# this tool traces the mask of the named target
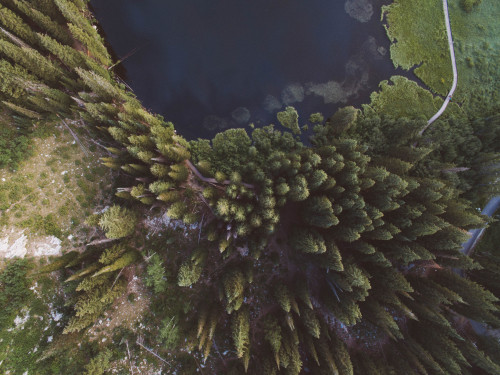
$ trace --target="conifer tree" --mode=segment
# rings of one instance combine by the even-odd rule
[[[277,118],[281,125],[285,127],[290,129],[294,134],[299,134],[300,130],[298,122],[298,114],[295,108],[289,106],[287,107],[286,107],[285,111],[279,112],[278,111]]]
[[[134,232],[137,220],[136,214],[132,211],[126,208],[114,205],[107,210],[107,211],[103,213],[98,222],[99,226],[105,231],[106,237],[112,239],[126,237]]]
[[[15,13],[5,7],[0,5],[0,23],[3,28],[7,30],[26,43],[26,45],[36,45],[37,39],[34,33],[30,27]]]
[[[212,141],[202,140],[189,143],[175,132],[174,125],[146,111],[132,93],[126,92],[107,69],[112,61],[87,13],[84,1],[54,0],[25,1],[8,0],[0,7],[0,20],[5,30],[0,39],[1,108],[25,123],[71,117],[83,119],[89,128],[109,143],[111,155],[103,162],[129,176],[128,186],[121,186],[118,194],[129,199],[130,209],[115,205],[93,220],[111,240],[133,235],[142,206],[155,205],[172,217],[190,224],[200,220],[198,237],[175,251],[177,284],[193,291],[192,310],[188,314],[195,326],[185,338],[215,367],[219,357],[209,355],[214,342],[231,349],[240,362],[227,365],[238,373],[298,374],[302,371],[317,373],[445,373],[458,374],[477,371],[496,374],[498,361],[485,345],[468,345],[465,331],[456,326],[458,316],[499,327],[497,297],[477,283],[454,273],[456,266],[474,275],[479,267],[459,251],[469,229],[481,226],[484,221],[454,187],[461,186],[441,173],[457,161],[480,167],[497,161],[493,132],[488,140],[481,136],[485,146],[473,150],[474,158],[459,160],[453,141],[436,131],[429,139],[443,148],[434,150],[415,136],[423,121],[387,118],[377,113],[377,105],[362,109],[343,108],[316,129],[309,145],[304,145],[289,132],[283,133],[268,125],[249,134],[241,128],[219,133]],[[66,267],[68,285],[75,280],[74,314],[64,332],[77,332],[92,324],[127,286],[120,270],[141,258],[122,244],[105,249],[92,247],[80,255],[60,259],[52,268]],[[297,111],[290,107],[278,114],[278,121],[297,135],[300,131]],[[485,182],[477,175],[460,180],[463,186]],[[493,119],[475,126],[484,130],[495,124]],[[460,128],[460,121],[449,122],[450,129]],[[71,49],[81,41],[83,52]],[[474,137],[470,134],[459,141],[460,145]],[[174,326],[167,324],[165,329],[174,333]],[[167,248],[162,256],[175,253]],[[317,115],[310,122],[321,122]]]
[[[112,351],[106,349],[102,351],[88,363],[85,367],[86,370],[85,375],[102,375],[106,373],[109,368],[112,355]]]
[[[159,255],[155,253],[150,257],[148,261],[149,263],[147,269],[147,275],[145,278],[145,282],[146,286],[153,288],[154,293],[160,293],[165,292],[167,287],[166,272],[161,259]]]

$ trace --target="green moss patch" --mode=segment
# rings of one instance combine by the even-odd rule
[[[396,0],[391,5],[383,7],[382,16],[386,16],[386,28],[387,34],[392,44],[390,50],[392,59],[395,67],[401,67],[407,70],[416,66],[415,73],[421,80],[435,92],[442,95],[446,95],[452,82],[452,72],[442,6],[441,1],[429,0],[414,1],[410,0]]]
[[[499,111],[500,105],[500,71],[499,67],[500,57],[500,24],[497,19],[500,12],[500,2],[493,0],[484,0],[479,4],[475,5],[470,12],[466,12],[458,2],[450,2],[450,15],[455,43],[455,49],[459,79],[457,91],[455,95],[456,100],[465,104],[467,109],[472,115],[480,117],[487,116]]]
[[[443,101],[439,98],[433,96],[431,92],[419,86],[413,81],[401,76],[394,76],[388,81],[382,81],[380,84],[380,91],[373,92],[370,97],[371,101],[370,105],[365,105],[365,111],[373,111],[381,115],[386,115],[395,118],[405,117],[410,118],[429,118],[439,109]]]
[[[482,117],[493,113],[498,110],[500,101],[500,70],[497,65],[500,60],[500,24],[497,18],[500,11],[500,2],[493,0],[487,0],[476,3],[473,7],[465,9],[462,2],[449,1],[450,20],[454,42],[458,73],[458,87],[453,99],[472,115]],[[419,1],[403,0],[395,0],[391,5],[383,7],[382,16],[385,17],[387,34],[392,43],[391,48],[391,57],[395,66],[405,69],[415,68],[415,73],[432,91],[441,95],[446,95],[452,84],[452,73],[443,12],[441,1],[423,0]]]
[[[57,129],[58,136],[51,136],[44,139],[36,138],[32,140],[33,155],[20,163],[16,172],[0,169],[0,230],[6,233],[2,227],[27,229],[27,234],[44,236],[53,235],[63,240],[63,248],[72,244],[66,238],[70,233],[75,237],[74,244],[78,246],[78,241],[82,240],[85,235],[81,226],[86,216],[91,213],[90,208],[100,203],[109,191],[105,188],[110,184],[110,171],[100,166],[99,157],[103,155],[98,151],[87,157],[66,129]]]

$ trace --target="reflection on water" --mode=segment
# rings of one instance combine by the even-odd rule
[[[127,81],[146,107],[175,123],[178,130],[188,138],[213,135],[216,131],[230,127],[242,127],[253,121],[258,125],[274,121],[276,112],[287,105],[293,105],[304,115],[319,111],[330,116],[340,105],[366,103],[369,94],[382,79],[388,79],[395,71],[386,53],[388,46],[383,28],[375,16],[380,10],[379,0],[226,0],[191,0],[187,1],[161,0],[93,0],[92,5],[111,45],[120,58],[137,49],[123,64],[127,71]]]

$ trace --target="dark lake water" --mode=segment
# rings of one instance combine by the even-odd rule
[[[310,113],[321,112],[326,116],[333,114],[337,108],[346,105],[357,105],[368,102],[370,92],[377,88],[378,83],[396,73],[389,57],[389,44],[380,20],[380,0],[133,0],[92,0],[91,3],[107,39],[119,59],[133,52],[123,63],[126,73],[123,77],[146,107],[175,123],[179,132],[188,138],[206,137],[228,127],[243,127],[253,122],[258,126],[275,121],[276,112],[288,105],[296,106],[304,121]]]

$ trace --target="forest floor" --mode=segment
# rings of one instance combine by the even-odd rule
[[[120,327],[134,331],[136,327],[141,325],[142,318],[149,306],[148,292],[139,278],[135,275],[136,267],[130,267],[125,270],[124,275],[128,282],[126,292],[114,302],[112,307],[104,313],[102,319],[98,320],[89,330],[88,335],[93,339],[101,341],[111,338],[113,329]]]
[[[104,206],[111,190],[111,171],[100,164],[101,150],[91,147],[84,151],[65,128],[55,128],[54,134],[46,138],[34,140],[34,155],[24,162],[16,172],[0,169],[0,259],[18,256],[48,256],[60,254],[62,249],[68,251],[80,247],[87,239],[89,230],[84,225],[84,221],[94,207]]]
[[[17,170],[0,169],[0,273],[8,262],[17,258],[27,258],[35,269],[45,264],[53,257],[74,250],[79,251],[95,233],[84,224],[86,217],[108,205],[112,194],[113,172],[99,162],[99,158],[107,155],[104,149],[98,148],[76,129],[71,129],[80,135],[76,141],[66,127],[55,127],[52,135],[34,139],[32,156],[23,161]],[[126,293],[120,297],[91,330],[82,338],[76,335],[60,335],[68,318],[65,314],[63,285],[57,274],[43,275],[31,275],[30,280],[32,293],[23,309],[18,314],[12,327],[0,330],[0,362],[0,374],[7,368],[15,369],[17,373],[36,373],[37,362],[42,352],[51,353],[50,344],[63,345],[78,358],[87,356],[76,342],[94,342],[100,346],[105,346],[112,342],[117,327],[123,327],[130,331],[139,329],[141,318],[149,306],[149,294],[136,274],[133,268],[125,275],[129,282]],[[132,343],[131,350],[135,349],[134,358],[135,373],[154,373],[154,369],[146,363],[142,351]],[[113,363],[114,373],[129,367],[128,363]]]

